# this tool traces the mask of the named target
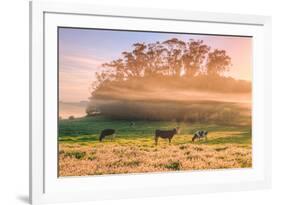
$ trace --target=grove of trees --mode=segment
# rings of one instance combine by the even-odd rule
[[[224,72],[229,71],[231,64],[231,58],[227,55],[226,51],[217,49],[211,50],[210,46],[206,45],[202,40],[191,40],[185,42],[176,38],[173,38],[165,41],[146,44],[146,43],[134,43],[132,51],[124,51],[121,57],[117,59],[102,65],[106,69],[100,73],[96,73],[97,82],[94,83],[94,90],[105,83],[115,81],[126,81],[132,79],[159,76],[168,76],[184,78],[191,78],[199,75],[222,76]]]
[[[103,71],[96,73],[96,79],[93,83],[93,87],[89,105],[86,111],[89,116],[95,113],[101,113],[105,116],[112,118],[125,119],[158,120],[172,120],[174,119],[193,122],[196,121],[202,122],[207,121],[225,122],[238,117],[237,113],[240,108],[234,107],[232,103],[226,103],[215,97],[218,102],[211,102],[207,100],[207,95],[214,93],[251,93],[251,83],[247,81],[237,80],[231,77],[224,75],[231,69],[231,58],[226,51],[215,48],[214,49],[207,45],[201,40],[190,40],[185,42],[176,38],[172,38],[162,42],[148,43],[136,43],[132,45],[132,50],[122,52],[119,58],[103,64]],[[198,98],[185,94],[189,92],[202,92],[206,97],[205,102]]]

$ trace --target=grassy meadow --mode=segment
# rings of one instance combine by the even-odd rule
[[[134,121],[134,126],[130,126],[131,121],[127,120],[116,120],[107,118],[103,116],[97,116],[93,117],[85,117],[73,119],[64,119],[59,121],[59,176],[77,176],[132,173],[136,173],[189,170],[213,169],[234,168],[244,168],[252,166],[252,156],[251,127],[248,125],[226,125],[187,123],[183,122],[179,123],[170,121],[144,121],[140,120]],[[159,139],[157,147],[154,143],[154,135],[155,129],[161,129],[166,130],[171,129],[180,125],[181,132],[173,137],[170,146],[167,139]],[[116,129],[116,135],[115,139],[106,138],[103,142],[99,142],[99,133],[106,128],[112,128]],[[194,132],[201,129],[209,130],[208,139],[194,142],[190,141]]]

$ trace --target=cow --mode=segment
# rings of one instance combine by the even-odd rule
[[[99,140],[101,143],[103,139],[107,136],[111,136],[111,141],[114,137],[115,139],[115,129],[106,129],[102,130],[102,131],[100,135]]]
[[[172,139],[174,136],[174,135],[179,133],[179,127],[178,127],[176,128],[175,128],[171,130],[162,130],[156,129],[155,132],[155,145],[159,144],[158,143],[158,139],[159,137],[164,139],[168,139],[169,140],[169,144],[170,144]]]
[[[131,121],[130,123],[130,127],[134,127],[135,126],[135,122]]]
[[[195,139],[199,139],[199,140],[203,138],[205,138],[206,141],[207,139],[207,137],[208,131],[202,130],[198,130],[200,131],[196,131],[192,139],[192,143],[193,141],[194,143]]]

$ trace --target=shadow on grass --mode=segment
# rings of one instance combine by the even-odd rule
[[[197,143],[199,144],[216,145],[219,144],[251,144],[251,137],[247,135],[244,135],[240,136],[233,136],[223,137],[212,139],[206,140],[208,141],[201,141]]]
[[[251,143],[251,136],[249,133],[245,133],[241,135],[228,136],[215,138],[209,138],[206,142],[205,140],[197,141],[193,142],[196,144],[214,145],[223,144],[239,144],[250,145]],[[99,142],[99,140],[98,136],[84,136],[80,137],[61,137],[58,142],[73,143],[86,143]],[[129,141],[127,141],[126,138],[116,138],[115,137],[114,142],[118,142],[122,144],[130,144],[136,142],[136,143],[140,143],[144,145],[148,143],[154,143],[154,141],[151,137],[151,139],[146,139],[138,138],[132,139]],[[186,140],[179,140],[181,141],[176,140],[176,139],[171,142],[174,144],[179,145],[188,143],[192,143],[190,138],[186,138]],[[166,140],[161,140],[161,143],[168,143],[168,141]],[[105,141],[110,141],[110,139],[106,139]],[[141,141],[139,140],[142,139]]]
[[[94,136],[85,136],[83,137],[74,137],[70,138],[66,137],[60,137],[59,140],[61,142],[78,143],[81,142],[95,142],[99,141],[98,137]]]

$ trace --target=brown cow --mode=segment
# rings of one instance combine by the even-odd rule
[[[178,127],[176,128],[175,128],[171,130],[155,130],[155,145],[159,144],[158,143],[158,139],[159,137],[164,139],[168,139],[169,140],[169,144],[170,144],[172,139],[174,136],[174,135],[179,133],[179,127]]]

